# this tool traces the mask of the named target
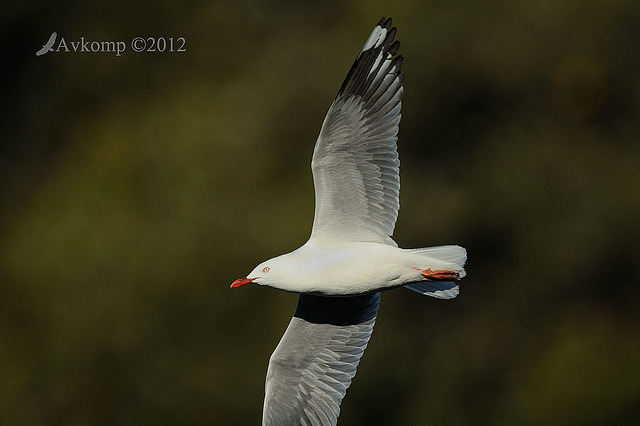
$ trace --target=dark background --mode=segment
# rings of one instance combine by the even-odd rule
[[[438,301],[402,289],[384,293],[375,332],[342,407],[342,425],[553,425],[632,424],[640,419],[639,239],[640,235],[640,7],[636,0],[566,1],[395,1],[241,1],[237,2],[5,2],[0,8],[2,66],[0,185],[0,425],[222,425],[259,423],[267,362],[294,309],[296,296],[253,285],[230,291],[230,281],[246,275],[258,262],[299,247],[308,237],[313,217],[313,189],[309,163],[321,120],[358,51],[381,16],[393,16],[405,58],[405,93],[399,143],[402,184],[400,216],[394,237],[403,248],[454,243],[468,248],[467,276],[455,301]],[[67,40],[131,41],[134,37],[185,37],[187,53],[125,53],[52,53],[34,56],[53,31]]]

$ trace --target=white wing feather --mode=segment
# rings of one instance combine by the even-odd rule
[[[380,295],[376,294],[346,298],[333,298],[301,294],[296,312],[276,349],[270,358],[265,387],[265,398],[263,412],[263,425],[275,426],[288,425],[335,425],[340,411],[340,404],[349,386],[372,333],[379,305]]]
[[[383,242],[396,245],[390,237],[393,233],[399,208],[399,161],[396,143],[400,118],[403,74],[400,69],[403,59],[400,55],[394,57],[399,48],[399,42],[394,42],[395,28],[390,28],[391,20],[383,19],[373,31],[349,72],[325,118],[315,148],[312,161],[316,202],[312,238],[330,238],[334,240],[365,241]]]

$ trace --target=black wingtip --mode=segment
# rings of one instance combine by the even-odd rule
[[[386,56],[392,57],[398,54],[400,46],[400,42],[395,39],[397,28],[392,26],[392,19],[383,17],[376,26],[387,30],[383,42],[361,51],[349,71],[338,91],[337,97],[347,94],[360,95],[364,95],[371,81],[372,76],[369,74],[373,67],[376,59],[381,51]],[[394,58],[395,72],[398,77],[401,73],[400,68],[403,59],[400,55]]]

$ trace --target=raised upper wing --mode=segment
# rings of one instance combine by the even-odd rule
[[[340,411],[340,404],[350,384],[371,335],[379,306],[380,294],[376,293],[363,296],[336,298],[300,294],[295,314],[276,349],[270,358],[266,381],[263,414],[263,425],[275,426],[286,425],[335,425]]]
[[[357,241],[376,241],[394,244],[390,237],[395,227],[399,206],[399,160],[396,146],[401,107],[403,74],[400,68],[404,58],[398,54],[399,42],[394,40],[396,28],[391,28],[391,20],[383,18],[374,29],[352,66],[325,118],[314,151],[312,163],[316,201],[312,238],[320,238],[328,235],[333,239]]]

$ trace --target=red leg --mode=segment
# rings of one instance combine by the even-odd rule
[[[424,277],[420,280],[429,281],[446,281],[455,280],[459,278],[458,274],[456,272],[449,270],[433,270],[429,268],[425,269],[415,268],[421,272]]]

